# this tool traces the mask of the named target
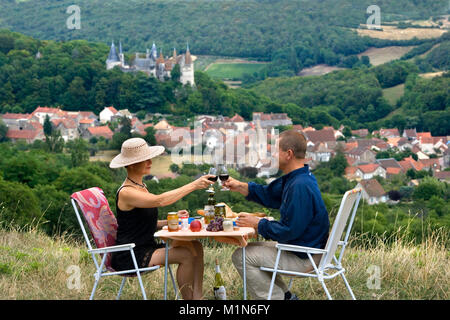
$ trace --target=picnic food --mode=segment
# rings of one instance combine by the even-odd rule
[[[208,225],[206,229],[208,231],[216,232],[219,231],[223,231],[223,223],[224,219],[221,217],[217,217],[212,220],[211,221]]]
[[[176,212],[169,212],[167,217],[168,229],[170,231],[178,231],[178,213]]]
[[[200,216],[205,216],[205,211],[203,209],[199,209],[198,211],[197,209],[197,214],[202,215]]]
[[[195,220],[190,223],[190,230],[194,232],[197,232],[201,230],[202,228],[201,222],[199,220]]]
[[[224,205],[225,207],[225,217],[228,218],[234,218],[238,216],[237,214],[233,212],[231,208],[229,206],[223,202],[217,204],[220,205]]]

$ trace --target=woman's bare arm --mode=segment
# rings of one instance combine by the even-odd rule
[[[202,189],[208,187],[212,182],[206,178],[210,175],[205,175],[194,181],[179,188],[165,192],[159,195],[138,191],[132,188],[125,188],[120,191],[121,201],[125,206],[130,207],[147,208],[162,207],[167,206],[174,203],[190,193],[196,190]]]

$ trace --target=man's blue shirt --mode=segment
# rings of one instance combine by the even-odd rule
[[[258,233],[262,235],[265,239],[270,239],[284,244],[288,244],[319,248],[324,248],[328,238],[329,228],[329,217],[316,180],[314,176],[310,171],[307,164],[304,167],[294,170],[265,186],[250,182],[248,184],[249,193],[246,199],[256,202],[266,207],[280,210],[280,221],[270,221],[266,219],[261,219],[258,225]],[[307,255],[303,253],[295,253],[301,258],[307,258]]]

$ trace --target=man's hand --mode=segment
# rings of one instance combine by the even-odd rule
[[[245,213],[240,213],[238,216],[237,220],[236,218],[236,225],[240,227],[252,227],[256,230],[258,230],[258,224],[261,218],[250,214]]]
[[[241,182],[231,177],[229,177],[229,179],[223,183],[224,186],[228,188],[232,191],[235,191],[240,193],[245,196],[247,196],[249,192],[248,191],[248,184],[243,182]]]

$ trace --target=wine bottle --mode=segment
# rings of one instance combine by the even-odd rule
[[[216,300],[226,300],[226,293],[225,284],[221,273],[218,259],[216,257],[215,276],[214,291],[214,295]]]

